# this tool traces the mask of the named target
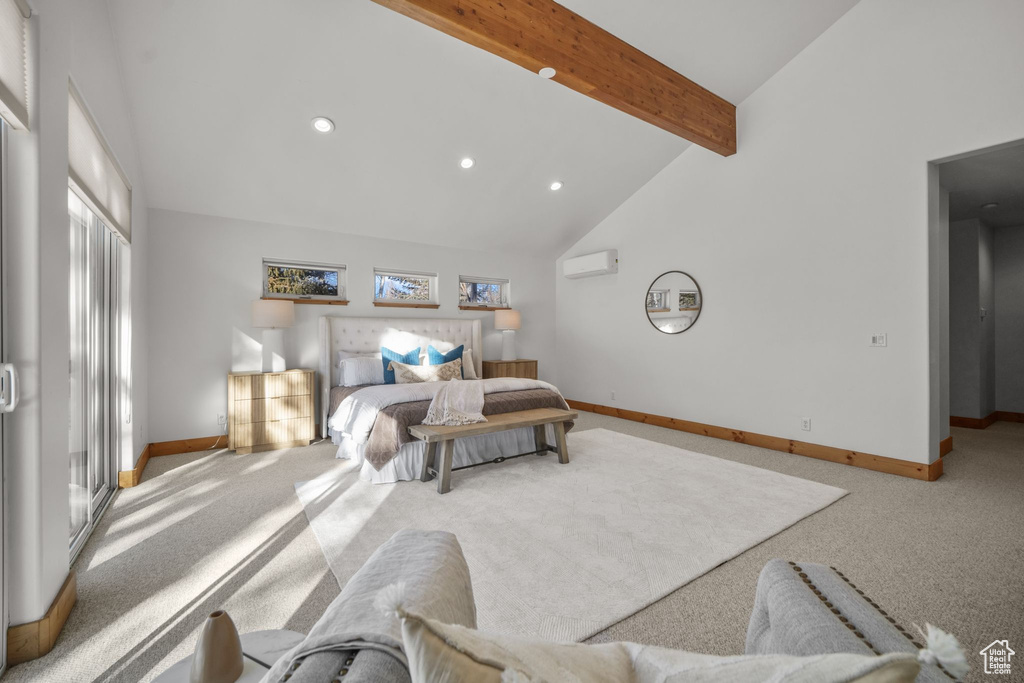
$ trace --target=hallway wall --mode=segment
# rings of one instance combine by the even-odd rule
[[[1024,413],[1024,226],[995,229],[994,294],[996,312],[994,336],[995,356],[995,398],[996,410]]]

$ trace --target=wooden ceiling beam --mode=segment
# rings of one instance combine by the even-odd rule
[[[557,71],[554,80],[574,90],[727,157],[736,152],[736,129],[735,106],[580,16],[551,0],[373,0],[379,4],[537,73],[541,68],[552,67]]]

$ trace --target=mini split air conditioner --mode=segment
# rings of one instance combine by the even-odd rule
[[[567,259],[563,263],[563,276],[572,279],[617,273],[618,265],[617,250],[609,250]]]

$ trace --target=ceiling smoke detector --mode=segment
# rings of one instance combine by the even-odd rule
[[[549,79],[553,78],[557,73],[555,69],[551,67],[545,67],[540,69],[538,73],[542,78]]]

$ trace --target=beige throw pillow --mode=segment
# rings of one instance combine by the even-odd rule
[[[454,378],[462,378],[462,359],[458,359],[439,365],[410,365],[392,361],[388,367],[395,372],[396,384],[443,381],[448,381]]]
[[[800,657],[779,655],[720,657],[628,643],[611,643],[595,645],[551,643],[527,638],[489,634],[461,626],[445,624],[410,613],[402,606],[401,586],[391,586],[382,590],[375,601],[378,608],[401,619],[403,644],[413,683],[709,683],[723,681],[738,683],[759,683],[770,680],[791,683],[913,683],[919,671],[919,665],[913,654],[901,653],[878,656],[840,654]]]

